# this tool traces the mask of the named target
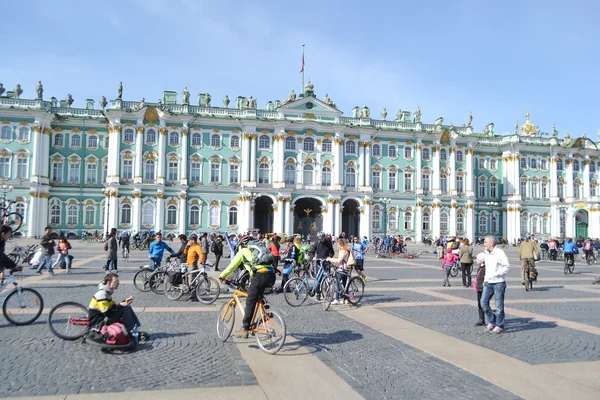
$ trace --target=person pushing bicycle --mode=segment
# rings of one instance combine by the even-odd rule
[[[265,289],[271,287],[275,284],[276,278],[274,268],[271,262],[263,264],[257,264],[252,251],[247,247],[249,242],[256,240],[251,236],[242,236],[239,240],[235,256],[227,267],[218,278],[223,281],[234,271],[239,267],[242,266],[249,272],[251,279],[247,297],[242,329],[241,328],[233,334],[237,337],[247,338],[254,314],[255,308],[258,300],[264,295]]]

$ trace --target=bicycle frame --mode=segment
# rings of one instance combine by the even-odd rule
[[[17,292],[18,297],[20,306],[24,308],[24,305],[21,293],[21,287],[18,283],[17,279],[12,275],[4,276],[4,273],[0,273],[1,278],[0,283],[0,293],[11,284],[15,285],[15,289]]]
[[[251,321],[250,332],[255,333],[268,333],[267,327],[266,323],[269,318],[265,318],[265,304],[263,299],[259,299],[257,303],[255,308],[253,317]],[[231,307],[239,307],[240,313],[241,311],[242,321],[245,316],[245,311],[239,298],[240,297],[246,297],[249,295],[247,293],[240,290],[236,289],[231,300],[228,303],[228,305],[224,312],[221,316],[221,320],[224,321],[224,319]],[[260,317],[261,325],[265,328],[259,329],[256,328],[256,324],[257,318],[260,313]]]

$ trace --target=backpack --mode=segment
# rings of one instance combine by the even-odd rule
[[[259,240],[253,240],[248,243],[247,248],[252,252],[253,258],[252,267],[259,265],[270,265],[274,262],[274,257],[263,241]]]
[[[356,264],[356,260],[353,253],[353,250],[351,250],[350,249],[349,254],[347,261],[346,268],[349,269],[355,266]]]
[[[584,245],[584,250],[591,250],[592,248],[592,243],[590,242],[586,242]]]
[[[116,322],[109,325],[105,325],[102,327],[100,332],[103,336],[104,340],[107,344],[116,345],[121,345],[128,344],[129,340],[125,326],[121,322]]]

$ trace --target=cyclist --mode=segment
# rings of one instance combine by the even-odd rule
[[[575,261],[574,256],[574,254],[579,254],[579,250],[576,244],[572,240],[572,238],[567,238],[563,246],[563,250],[564,256],[567,261],[568,265],[574,265]]]
[[[558,246],[556,240],[551,238],[548,242],[549,259],[553,261],[556,261],[557,257],[557,250]]]
[[[315,242],[309,252],[309,256],[315,261],[318,259],[324,260],[329,257],[332,257],[335,253],[331,241],[329,241],[326,234],[322,231],[317,233],[317,242]]]
[[[360,277],[362,278],[363,282],[366,282],[367,276],[363,273],[364,269],[364,261],[366,246],[365,244],[359,241],[359,237],[355,236],[351,247],[355,260],[355,265],[354,267]]]
[[[5,269],[13,271],[21,271],[23,267],[18,267],[5,253],[6,241],[10,239],[12,235],[12,228],[8,225],[2,225],[0,228],[0,274]]]
[[[274,285],[276,280],[274,269],[272,264],[258,265],[253,265],[254,260],[254,256],[251,250],[247,248],[248,242],[254,240],[252,236],[242,236],[239,240],[235,256],[227,267],[218,278],[223,281],[234,271],[239,267],[242,266],[249,272],[251,279],[248,292],[242,328],[233,334],[238,337],[244,338],[248,337],[249,331],[257,301],[264,295],[265,289]]]
[[[167,257],[167,262],[169,262],[172,257],[177,257],[182,265],[185,265],[187,261],[187,256],[185,252],[186,249],[188,245],[188,239],[185,234],[180,234],[178,237],[181,243],[181,245],[178,251],[171,256]]]
[[[301,248],[300,236],[292,236],[287,239],[287,241],[291,241],[288,246],[284,255],[284,261],[288,262],[283,271],[280,292],[284,293],[283,292],[285,285],[289,279],[289,275],[291,274],[293,269],[293,265],[300,265],[303,260],[304,260],[305,256],[304,252]],[[288,261],[293,260],[294,262]]]
[[[535,269],[535,259],[539,259],[540,255],[540,251],[535,244],[532,235],[531,237],[527,237],[525,241],[521,243],[519,250],[519,257],[522,262],[521,275],[522,285],[525,285],[525,269],[528,263],[531,267],[534,274],[537,275],[537,271]]]
[[[337,264],[337,269],[336,273],[337,277],[336,282],[336,288],[335,299],[330,304],[335,305],[340,304],[339,298],[340,290],[345,287],[347,278],[348,277],[347,270],[347,263],[350,252],[350,247],[345,239],[339,239],[335,242],[338,246],[339,251],[338,258],[335,259],[331,257],[329,257],[325,260],[333,264]],[[341,283],[342,288],[339,287]]]
[[[164,250],[168,250],[173,256],[175,253],[166,243],[162,241],[162,233],[158,232],[155,236],[155,240],[150,245],[149,251],[150,267],[152,270],[156,270],[157,267],[159,267],[162,261]]]
[[[583,246],[583,250],[587,261],[588,259],[592,259],[595,264],[596,260],[594,253],[594,247],[591,239],[589,237],[585,242]]]
[[[125,251],[126,249],[128,255],[130,251],[130,234],[127,230],[123,230],[119,237],[119,245],[122,249],[122,254],[124,258],[125,256]]]

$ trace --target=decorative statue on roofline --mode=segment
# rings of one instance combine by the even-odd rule
[[[287,104],[296,100],[296,95],[294,89],[291,89],[290,93],[289,93],[287,98],[283,101],[282,105],[283,105]]]
[[[421,123],[421,112],[420,107],[417,107],[417,108],[414,115],[415,115],[414,119],[414,123]]]
[[[223,104],[224,104],[227,109],[230,103],[230,100],[228,96],[229,95],[225,95],[224,99],[223,100]]]
[[[555,123],[553,123],[552,126],[552,137],[558,137],[558,131],[556,129]]]
[[[146,107],[145,98],[142,98],[140,103],[139,108],[142,109],[145,107]]]
[[[515,123],[514,128],[514,134],[518,134],[518,123],[519,125],[518,119]]]
[[[331,99],[329,97],[327,93],[326,92],[325,98],[324,96],[323,102],[327,104],[327,105],[334,106],[335,106],[335,105]]]
[[[467,127],[471,127],[472,122],[473,118],[472,111],[470,111],[468,118]]]
[[[0,83],[0,96],[2,96],[2,95],[5,91],[6,89],[4,88],[2,83]]]
[[[401,122],[402,120],[403,114],[401,109],[399,109],[396,114],[396,122]]]
[[[123,85],[121,81],[118,87],[118,94],[117,98],[118,100],[122,100],[123,89]]]
[[[16,99],[20,98],[20,96],[23,92],[23,91],[20,84],[17,84],[14,90],[14,95]]]
[[[108,104],[105,96],[102,96],[100,101],[100,105],[102,109],[105,109],[107,105]]]
[[[185,87],[182,93],[182,104],[185,105],[189,105],[189,102],[190,94],[187,88],[188,87]]]
[[[42,100],[43,98],[43,86],[41,82],[42,81],[38,81],[38,83],[36,87],[37,99]]]
[[[210,107],[211,105],[211,97],[209,93],[206,93],[204,97],[205,107]]]
[[[71,94],[70,93],[67,95],[66,102],[69,108],[71,107],[71,106],[74,102],[74,100]]]
[[[386,120],[387,116],[387,111],[385,107],[384,107],[381,112],[381,116],[383,120]]]
[[[360,115],[361,118],[366,118],[366,119],[370,118],[370,111],[369,109],[365,104],[361,110]]]

